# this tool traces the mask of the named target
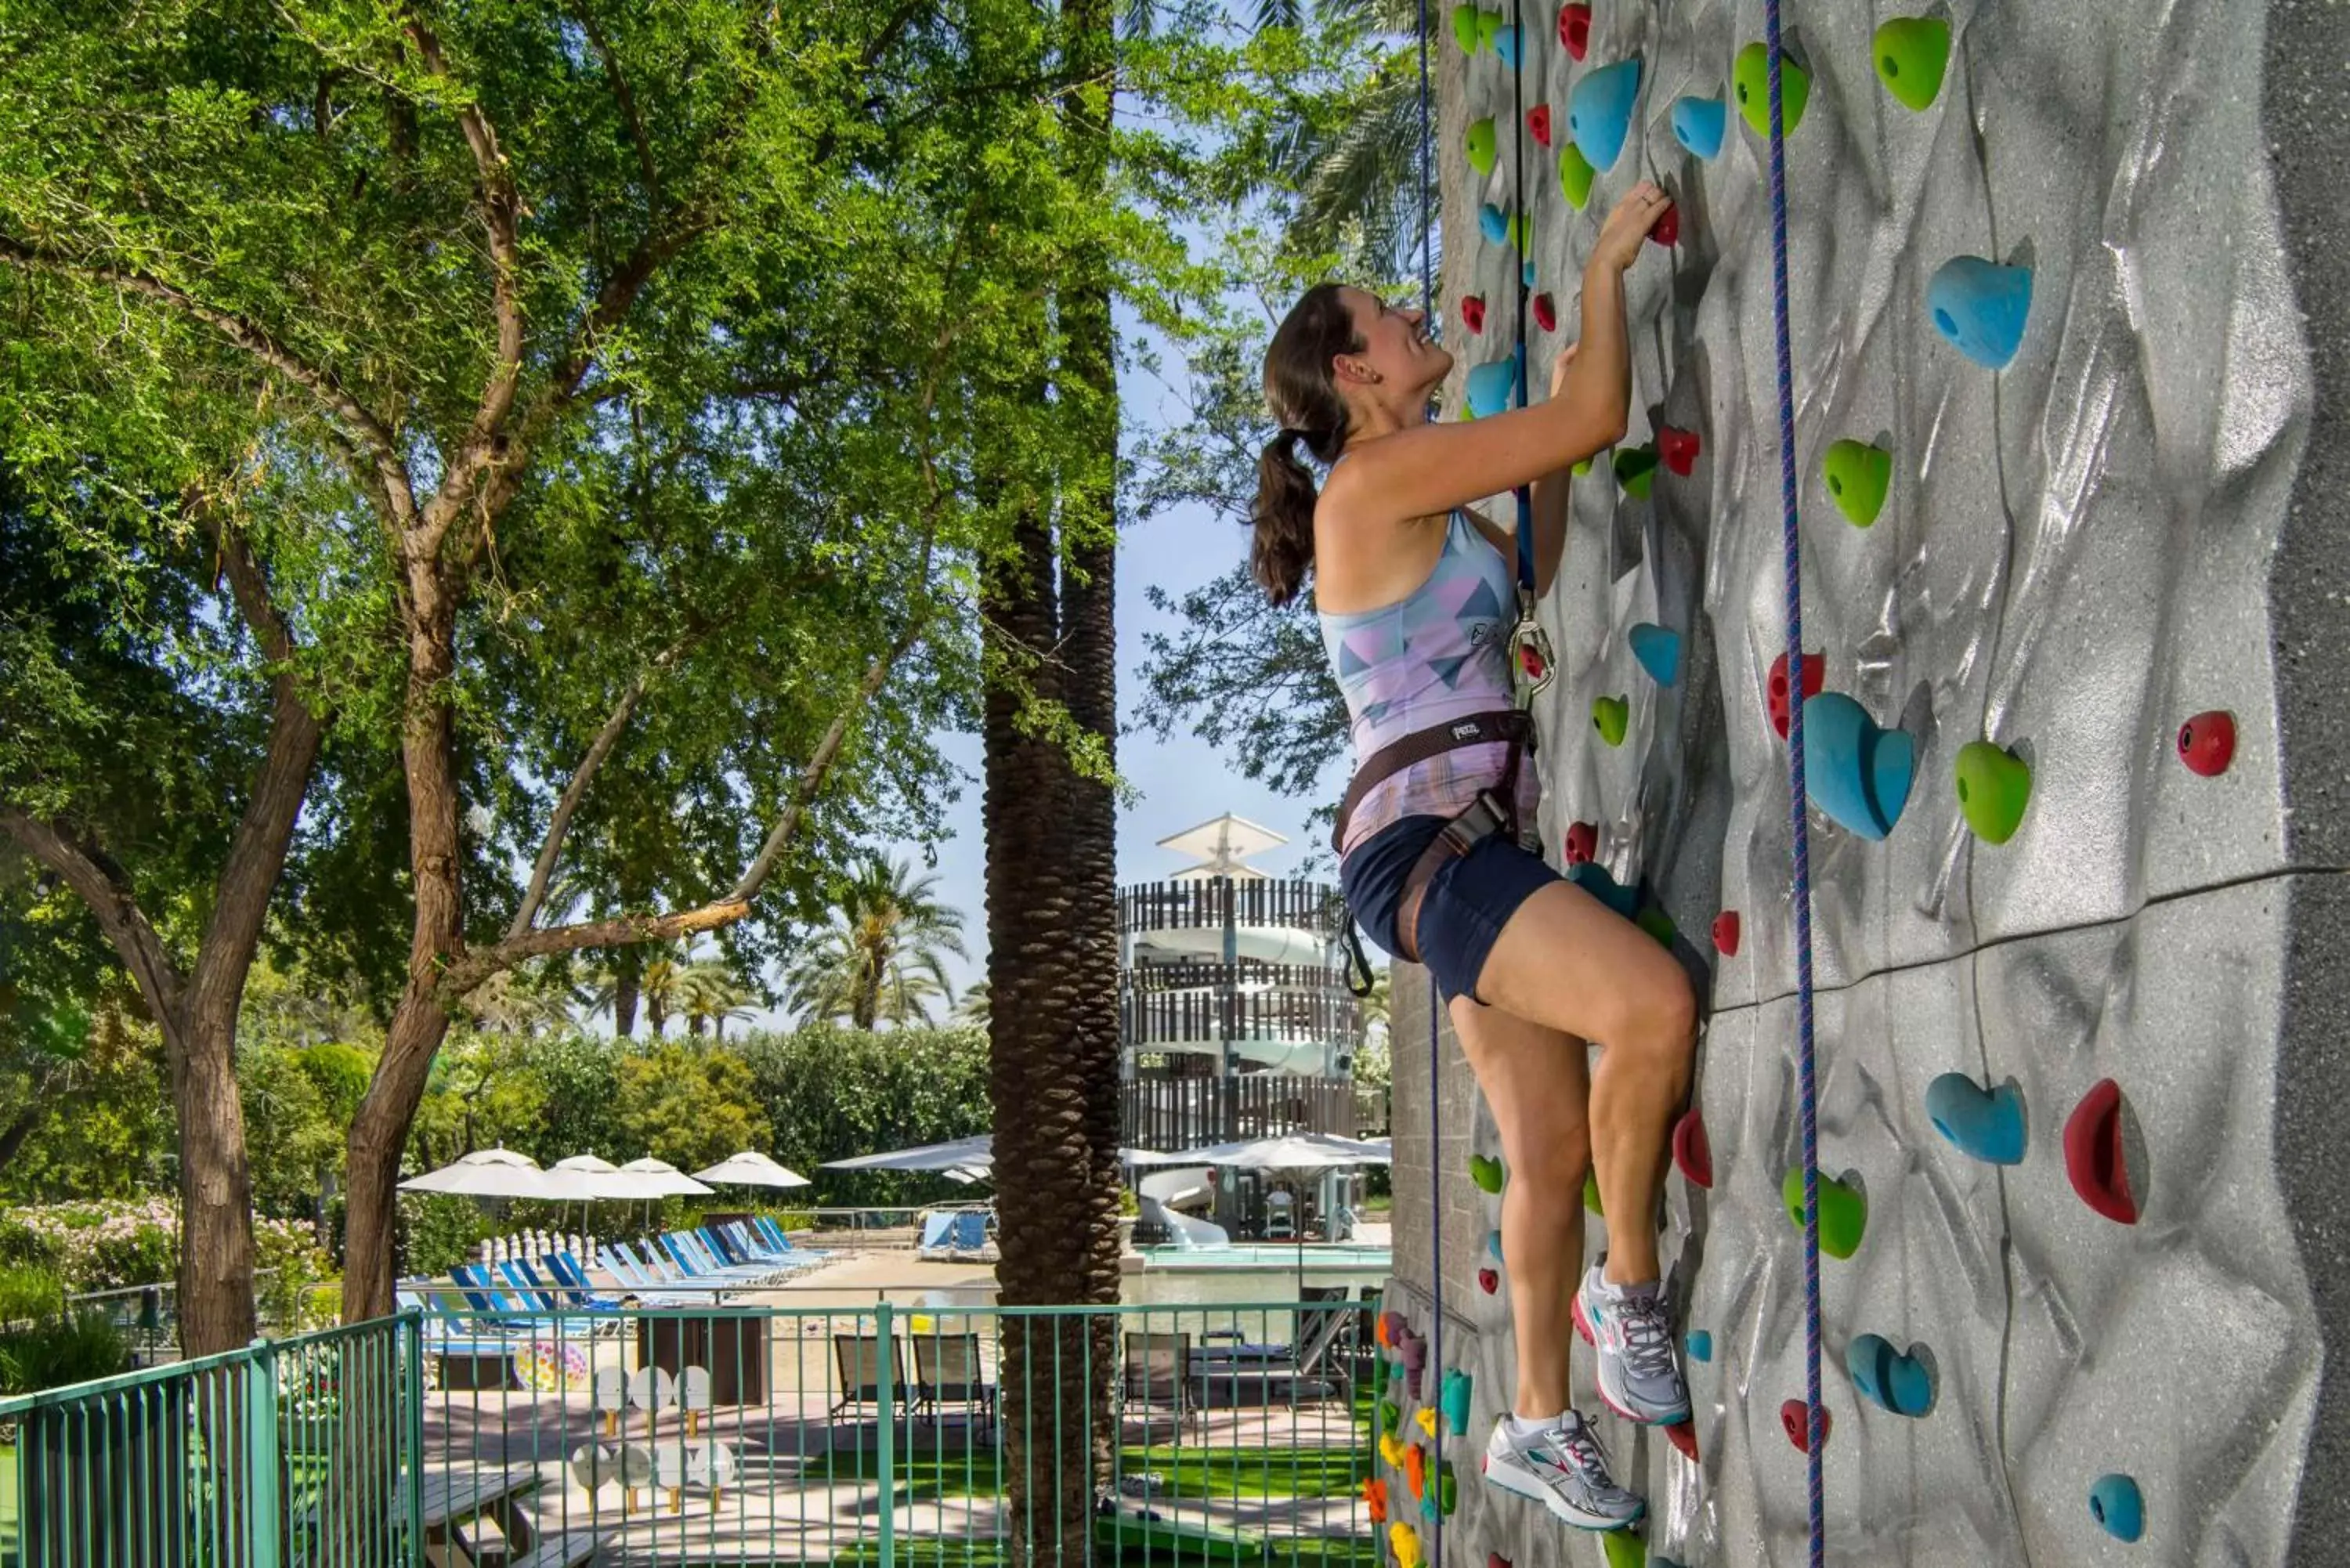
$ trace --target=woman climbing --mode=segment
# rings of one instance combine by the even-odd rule
[[[1518,1345],[1513,1412],[1496,1423],[1484,1467],[1491,1481],[1583,1528],[1617,1529],[1638,1520],[1645,1504],[1615,1482],[1592,1426],[1569,1402],[1570,1321],[1596,1342],[1600,1397],[1632,1421],[1665,1425],[1689,1418],[1687,1392],[1674,1350],[1653,1231],[1669,1129],[1690,1083],[1696,1010],[1687,974],[1651,937],[1560,876],[1521,842],[1540,798],[1534,768],[1518,764],[1508,650],[1517,592],[1511,535],[1467,508],[1472,501],[1531,484],[1536,596],[1546,591],[1564,550],[1568,467],[1623,436],[1630,391],[1623,278],[1667,204],[1662,191],[1643,182],[1608,215],[1584,274],[1579,341],[1555,369],[1547,402],[1466,423],[1432,424],[1429,402],[1454,361],[1429,338],[1422,313],[1392,308],[1367,291],[1325,284],[1308,292],[1277,328],[1265,359],[1265,394],[1284,429],[1261,459],[1252,571],[1276,605],[1295,597],[1310,566],[1324,639],[1350,712],[1358,771],[1338,824],[1344,893],[1363,926],[1387,952],[1426,963],[1496,1120],[1510,1173],[1501,1221]],[[1611,1249],[1582,1277],[1584,1177],[1595,1163]],[[1319,495],[1297,446],[1330,466]],[[1596,1072],[1589,1071],[1586,1041],[1601,1046]]]

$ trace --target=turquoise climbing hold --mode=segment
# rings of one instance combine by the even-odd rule
[[[1471,1405],[1471,1383],[1469,1374],[1459,1367],[1446,1370],[1442,1380],[1440,1399],[1444,1421],[1453,1436],[1462,1436],[1467,1432]]]
[[[1748,44],[1734,59],[1732,87],[1743,119],[1755,136],[1767,141],[1770,134],[1770,99],[1768,58],[1764,42],[1757,41]],[[1792,137],[1799,127],[1808,98],[1809,83],[1807,71],[1783,50],[1781,54],[1782,100],[1784,136]]]
[[[1929,1414],[1937,1395],[1929,1366],[1921,1357],[1898,1351],[1890,1342],[1873,1333],[1856,1336],[1846,1348],[1846,1368],[1856,1388],[1866,1398],[1894,1414],[1916,1418]]]
[[[1637,889],[1625,888],[1616,882],[1605,867],[1596,861],[1586,861],[1567,867],[1564,874],[1565,879],[1582,888],[1627,919],[1632,919],[1639,908]]]
[[[1568,107],[1569,135],[1595,169],[1604,171],[1613,167],[1622,153],[1638,99],[1641,70],[1638,57],[1587,73],[1571,92]]]
[[[1522,279],[1523,286],[1530,290],[1535,286],[1536,270],[1534,262],[1530,258],[1524,262],[1522,271]]]
[[[1498,146],[1493,120],[1489,117],[1472,121],[1467,129],[1464,139],[1466,157],[1473,171],[1481,177],[1491,176],[1497,164]]]
[[[1883,840],[1897,824],[1907,803],[1914,774],[1915,751],[1913,739],[1900,729],[1880,729],[1857,701],[1839,692],[1823,692],[1804,701],[1806,794],[1812,804],[1844,828],[1870,840]]]
[[[1659,686],[1671,687],[1677,683],[1680,659],[1680,635],[1666,628],[1650,623],[1639,623],[1628,629],[1627,639],[1632,652],[1642,667]]]
[[[1628,701],[1626,696],[1602,696],[1594,700],[1592,712],[1594,725],[1604,742],[1611,747],[1620,746],[1625,737],[1628,722]]]
[[[1975,741],[1961,747],[1955,761],[1955,788],[1963,816],[1977,836],[1991,845],[2002,845],[2013,836],[2026,809],[2033,784],[2029,765],[2010,752],[1987,741]]]
[[[1466,380],[1466,403],[1468,415],[1473,419],[1505,411],[1515,404],[1519,383],[1518,351],[1514,350],[1510,358],[1471,367]]]
[[[1948,22],[1935,16],[1895,17],[1881,25],[1875,33],[1873,54],[1877,75],[1887,90],[1908,108],[1919,112],[1930,107],[1940,91],[1949,57],[1951,33]]]
[[[2011,1082],[1987,1091],[1967,1074],[1947,1073],[1930,1082],[1924,1096],[1927,1113],[1937,1132],[1963,1153],[1974,1158],[2003,1166],[2020,1165],[2026,1152],[2026,1120],[2021,1091]]]
[[[2090,1490],[2089,1505],[2093,1519],[2111,1536],[2126,1543],[2140,1540],[2144,1530],[2144,1509],[2142,1494],[2136,1482],[2127,1474],[2111,1473],[2098,1479]]]
[[[1496,27],[1492,41],[1494,51],[1501,58],[1503,64],[1514,69],[1517,63],[1520,32],[1515,26]]]
[[[1893,454],[1879,446],[1846,438],[1831,443],[1823,457],[1823,476],[1835,506],[1849,523],[1863,529],[1874,524],[1889,489]]]
[[[1727,107],[1721,99],[1685,96],[1675,101],[1670,113],[1670,124],[1677,140],[1691,154],[1709,161],[1719,155],[1726,132]]]
[[[1558,171],[1563,196],[1571,206],[1579,211],[1587,205],[1596,173],[1582,151],[1571,139],[1561,146],[1558,162]]]
[[[2024,332],[2032,296],[2033,275],[2029,267],[2002,265],[1979,257],[1963,255],[1948,260],[1930,279],[1926,301],[1937,330],[1971,361],[1994,370],[2003,369],[2017,352]]]
[[[1708,1330],[1691,1330],[1687,1335],[1685,1344],[1689,1358],[1700,1363],[1710,1363],[1712,1355],[1712,1337]]]
[[[1488,202],[1482,205],[1479,215],[1479,224],[1482,234],[1490,244],[1502,244],[1508,243],[1513,227],[1509,215],[1494,203]]]
[[[1503,1244],[1501,1233],[1498,1230],[1488,1231],[1486,1241],[1487,1248],[1495,1262],[1505,1262],[1503,1255]]]

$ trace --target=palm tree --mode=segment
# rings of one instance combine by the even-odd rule
[[[700,961],[688,964],[678,980],[677,999],[691,1035],[699,1037],[708,1024],[715,1039],[723,1042],[725,1023],[752,1016],[748,1004],[754,1000],[752,992],[740,981],[732,967],[718,961]]]
[[[951,996],[944,968],[945,956],[964,957],[961,913],[935,901],[935,874],[915,875],[910,865],[872,854],[862,858],[839,898],[833,923],[787,966],[785,979],[795,1010],[810,1020],[845,1019],[859,1029],[870,1030],[884,1021],[895,1025],[928,1022],[930,1001]]]
[[[983,978],[967,989],[954,1006],[951,1017],[953,1022],[986,1028],[990,1023],[990,985]]]
[[[648,961],[643,964],[639,981],[639,991],[645,1008],[649,1026],[655,1038],[662,1036],[666,1022],[676,1002],[681,971],[673,961],[665,956]]]

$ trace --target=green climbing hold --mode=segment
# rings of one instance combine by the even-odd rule
[[[1571,473],[1577,477],[1588,476],[1593,470],[1596,456],[1587,456],[1571,465]]]
[[[1603,696],[1594,700],[1592,707],[1593,722],[1603,741],[1610,747],[1621,746],[1628,722],[1628,701],[1625,696]]]
[[[1485,49],[1497,49],[1500,37],[1504,29],[1505,17],[1499,10],[1480,10],[1476,16],[1477,47]]]
[[[1571,139],[1564,142],[1558,158],[1558,174],[1564,197],[1572,207],[1579,211],[1587,205],[1596,177],[1596,170]]]
[[[1605,1212],[1601,1194],[1596,1182],[1596,1170],[1587,1168],[1584,1181],[1583,1200],[1584,1207],[1592,1214],[1604,1217]]]
[[[1878,515],[1889,488],[1893,455],[1882,447],[1846,438],[1833,442],[1823,458],[1823,474],[1833,502],[1847,521],[1859,527],[1869,527]]]
[[[1607,1568],[1646,1568],[1648,1558],[1643,1538],[1627,1530],[1615,1530],[1602,1536]]]
[[[1865,1232],[1866,1219],[1866,1199],[1857,1189],[1822,1171],[1818,1181],[1821,1251],[1835,1258],[1848,1259],[1856,1251]],[[1799,1167],[1790,1169],[1783,1185],[1783,1198],[1792,1222],[1801,1231],[1804,1220],[1804,1170]]]
[[[1734,63],[1733,88],[1743,119],[1757,137],[1767,140],[1770,134],[1770,96],[1769,71],[1765,44],[1757,40],[1741,50]],[[1783,51],[1781,57],[1782,94],[1784,134],[1792,138],[1800,124],[1808,97],[1808,75],[1799,64]]]
[[[1887,89],[1908,109],[1921,111],[1930,107],[1939,94],[1950,53],[1950,33],[1948,22],[1933,16],[1890,19],[1877,28],[1873,52],[1877,75]]]
[[[1646,499],[1650,493],[1659,458],[1653,444],[1616,450],[1612,461],[1615,475],[1622,489],[1634,499]]]
[[[1437,1504],[1438,1511],[1449,1517],[1456,1511],[1458,1501],[1458,1483],[1453,1467],[1449,1461],[1440,1465],[1433,1486],[1430,1489]]]
[[[1677,926],[1667,912],[1654,905],[1641,909],[1634,919],[1638,926],[1668,949],[1671,948],[1677,937]]]
[[[1455,6],[1451,16],[1452,33],[1457,44],[1465,52],[1475,53],[1480,44],[1480,11],[1474,5],[1465,4]]]
[[[2013,753],[1985,740],[1962,745],[1956,759],[1956,789],[1962,814],[1972,831],[1988,844],[2000,845],[2009,841],[2020,824],[2032,792],[2030,767]]]
[[[1498,1194],[1503,1189],[1504,1176],[1503,1165],[1498,1159],[1481,1154],[1471,1154],[1470,1167],[1472,1180],[1481,1190],[1489,1194]]]
[[[1472,121],[1468,127],[1465,139],[1467,159],[1473,171],[1481,177],[1490,176],[1496,167],[1498,148],[1494,124],[1490,117]]]
[[[1391,1401],[1382,1400],[1378,1404],[1379,1429],[1383,1432],[1393,1433],[1399,1429],[1402,1418],[1399,1407]]]

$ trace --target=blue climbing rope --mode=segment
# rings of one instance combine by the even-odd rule
[[[1809,882],[1804,713],[1804,667],[1794,419],[1793,396],[1779,0],[1765,0],[1765,44],[1769,78],[1770,171],[1774,321],[1783,509],[1783,542],[1788,683],[1788,761],[1794,873],[1793,898],[1796,940],[1799,1095],[1804,1168],[1806,1421],[1809,1558],[1813,1568],[1823,1568],[1825,1557],[1821,1308],[1813,941]]]

